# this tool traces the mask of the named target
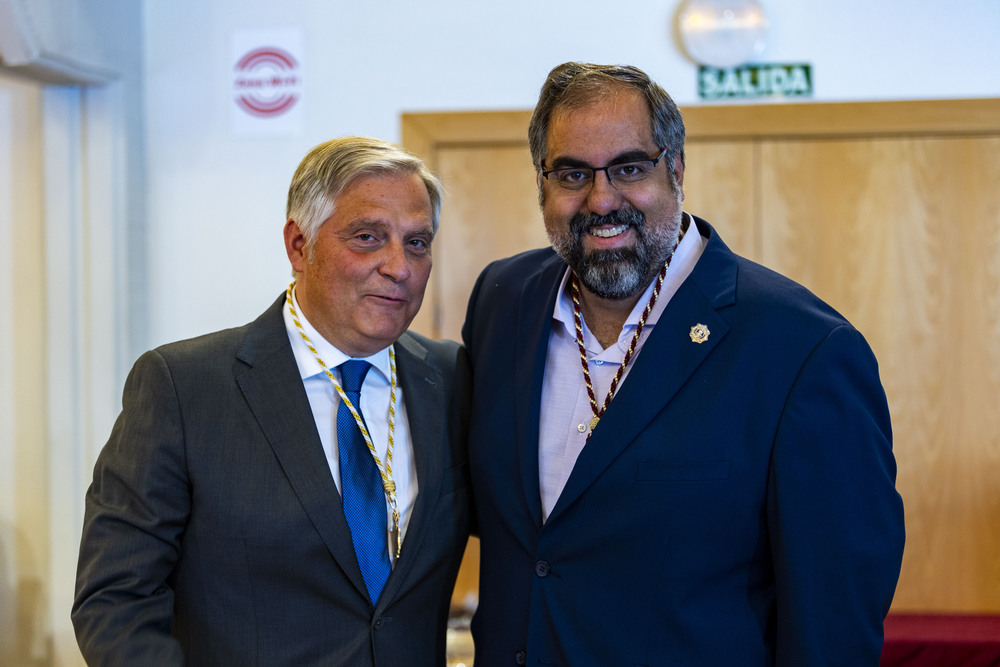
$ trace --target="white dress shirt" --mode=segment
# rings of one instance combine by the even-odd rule
[[[567,287],[571,272],[568,267],[561,282],[555,305],[542,387],[539,441],[539,467],[543,520],[547,519],[558,499],[587,440],[593,414],[583,374],[580,352],[576,340],[572,298]],[[593,389],[599,408],[603,407],[609,387],[623,360],[642,314],[651,296],[655,283],[655,278],[641,296],[630,314],[617,341],[604,350],[583,320],[584,342]],[[691,272],[703,252],[706,241],[697,231],[697,226],[685,212],[689,226],[674,254],[655,305],[645,323],[631,361],[619,384],[619,392],[644,344],[671,298]]]
[[[340,398],[332,382],[302,339],[286,304],[283,314],[287,333],[312,411],[330,470],[339,491],[341,487],[336,431],[336,419]],[[361,387],[360,409],[380,460],[385,464],[388,442],[390,390],[390,369],[388,347],[373,355],[362,359],[372,364]],[[397,507],[400,517],[400,534],[404,537],[418,488],[413,452],[403,391],[397,383],[393,460],[391,464],[392,478],[396,486]],[[326,341],[312,326],[301,310],[293,292],[294,306],[300,323],[322,360],[340,381],[338,366],[351,358]],[[394,560],[396,549],[392,536],[387,533],[390,557]],[[388,525],[391,533],[391,511],[387,499],[386,506]]]

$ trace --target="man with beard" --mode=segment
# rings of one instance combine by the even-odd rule
[[[480,604],[473,622],[477,665],[878,665],[883,621],[895,590],[904,540],[902,503],[895,489],[890,420],[875,358],[860,333],[806,289],[731,252],[708,222],[683,212],[684,128],[680,113],[666,92],[635,67],[568,63],[554,68],[544,85],[528,131],[545,225],[553,248],[528,252],[486,267],[471,297],[463,335],[475,369],[469,461],[481,543]]]

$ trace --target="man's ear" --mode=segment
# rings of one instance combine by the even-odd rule
[[[306,239],[297,222],[291,219],[286,222],[283,232],[286,251],[289,260],[293,269],[297,273],[301,273],[304,269],[307,263],[306,250]]]

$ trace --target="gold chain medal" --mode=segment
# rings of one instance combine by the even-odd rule
[[[357,409],[346,395],[338,381],[322,359],[301,325],[294,307],[292,292],[295,285],[294,280],[286,290],[286,304],[300,336],[322,369],[327,378],[331,381],[340,398],[345,404],[354,418],[379,471],[387,501],[391,510],[392,518],[391,534],[396,545],[395,559],[399,557],[401,549],[400,517],[397,504],[395,483],[392,478],[392,470],[391,466],[394,446],[395,412],[397,382],[394,346],[389,346],[390,378],[390,393],[388,439],[385,464],[379,458],[370,435]]]

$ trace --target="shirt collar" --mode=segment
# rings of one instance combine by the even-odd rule
[[[293,320],[286,300],[283,315],[285,326],[300,375],[302,380],[325,375],[323,368],[318,362],[315,355],[308,348]],[[344,362],[352,358],[327,341],[310,323],[299,306],[293,288],[292,299],[297,318],[303,330],[317,351],[319,357],[331,371]],[[370,356],[358,358],[367,361],[388,381],[389,375],[389,356],[387,347]]]

